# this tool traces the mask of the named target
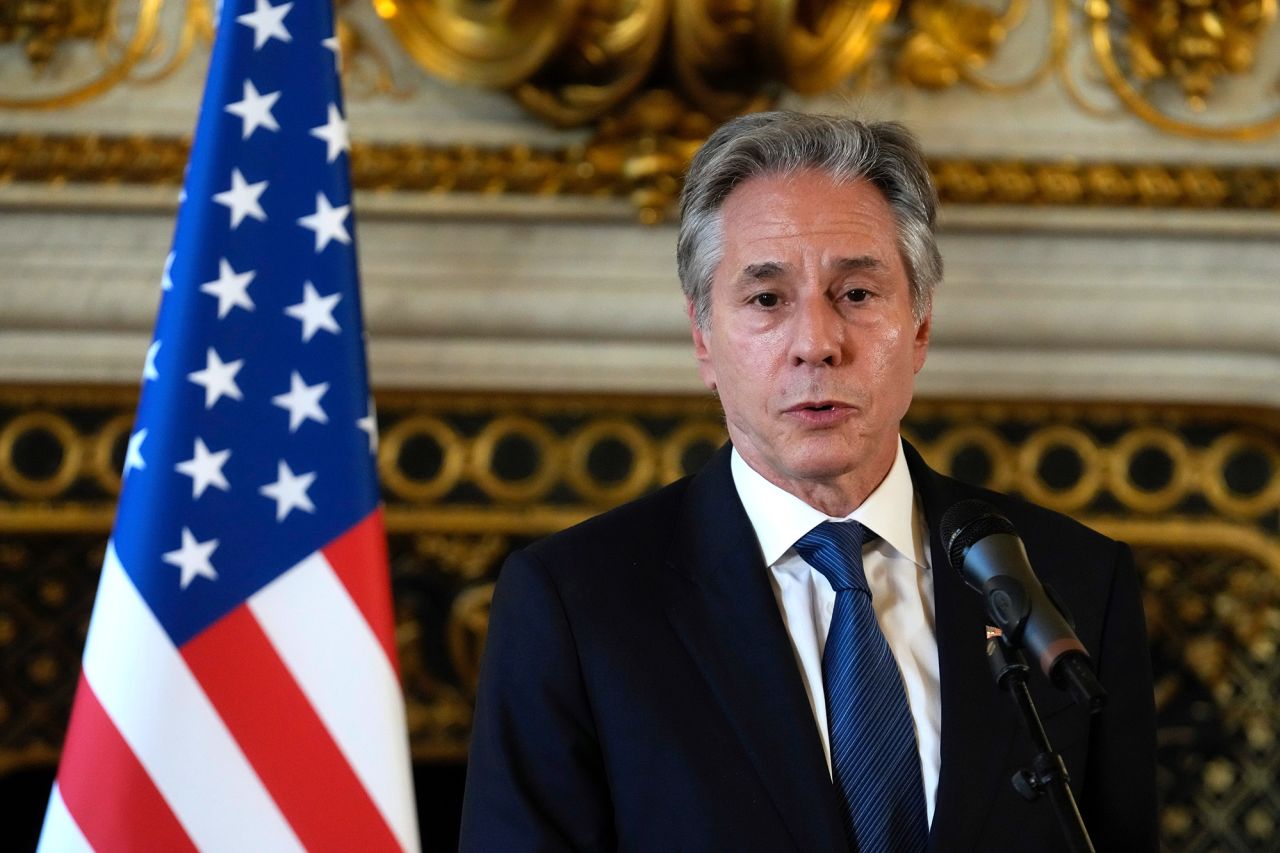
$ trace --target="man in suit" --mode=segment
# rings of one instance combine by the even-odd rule
[[[936,199],[918,143],[899,125],[771,112],[736,119],[715,132],[693,160],[686,182],[677,254],[700,374],[722,403],[730,441],[700,473],[511,555],[495,592],[478,696],[462,824],[463,850],[826,851],[1065,850],[1051,804],[1021,800],[1008,780],[1033,754],[1012,702],[993,685],[984,651],[986,621],[981,601],[949,566],[937,531],[941,513],[960,500],[979,497],[995,505],[1018,529],[1035,569],[1068,606],[1110,700],[1093,718],[1037,675],[1032,691],[1098,850],[1155,850],[1154,737],[1151,676],[1137,580],[1128,548],[1047,510],[960,483],[930,470],[898,432],[930,343],[932,292],[942,273],[933,233]]]

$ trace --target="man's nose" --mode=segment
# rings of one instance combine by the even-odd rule
[[[842,361],[845,329],[840,313],[824,293],[806,295],[797,301],[791,320],[791,356],[795,365],[807,364],[812,365],[825,364],[831,366],[838,365]]]

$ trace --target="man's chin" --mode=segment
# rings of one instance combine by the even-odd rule
[[[856,460],[847,452],[828,452],[800,454],[784,460],[784,468],[787,478],[803,482],[815,483],[834,482],[857,468]]]

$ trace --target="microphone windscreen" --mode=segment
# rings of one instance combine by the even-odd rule
[[[1011,522],[988,502],[976,499],[970,499],[953,504],[942,516],[939,530],[951,567],[963,575],[962,568],[966,552],[973,544],[992,534],[1011,534],[1016,536],[1016,531]]]

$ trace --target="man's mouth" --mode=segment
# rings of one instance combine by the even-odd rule
[[[825,400],[808,402],[799,404],[788,409],[788,411],[795,412],[829,412],[839,409],[846,409],[851,407],[839,401]]]

